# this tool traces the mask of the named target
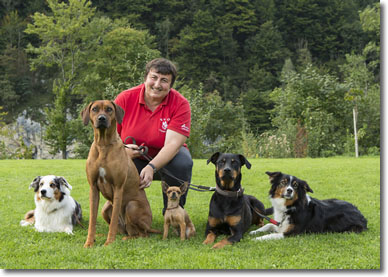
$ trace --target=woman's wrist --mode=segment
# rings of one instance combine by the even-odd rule
[[[150,161],[147,165],[151,167],[152,168],[154,173],[158,172],[157,171],[157,169]]]

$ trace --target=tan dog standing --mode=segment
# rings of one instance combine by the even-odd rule
[[[84,247],[92,247],[95,241],[96,225],[100,193],[108,200],[103,207],[102,212],[103,219],[109,224],[109,232],[106,241],[104,245],[108,245],[114,241],[118,230],[121,234],[127,234],[129,238],[141,236],[143,237],[148,236],[148,233],[160,233],[160,231],[151,229],[152,217],[151,209],[144,190],[139,190],[139,174],[133,162],[127,155],[123,144],[116,130],[116,122],[121,123],[124,115],[124,110],[113,102],[106,100],[101,100],[90,103],[81,113],[85,127],[90,120],[94,130],[94,141],[91,146],[86,165],[87,178],[90,185],[90,214],[88,234]]]
[[[165,212],[164,219],[164,228],[163,239],[167,239],[169,229],[170,225],[177,230],[180,230],[180,236],[181,240],[189,239],[190,237],[194,236],[196,232],[194,225],[190,219],[188,214],[179,204],[180,196],[185,193],[188,188],[188,184],[186,182],[180,187],[173,186],[169,187],[168,184],[162,181],[162,187],[168,198],[168,203],[167,208]]]

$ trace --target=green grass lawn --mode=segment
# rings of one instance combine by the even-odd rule
[[[5,269],[380,269],[380,157],[350,158],[339,157],[320,159],[250,159],[252,166],[251,170],[244,168],[242,182],[246,194],[254,195],[264,203],[267,208],[271,205],[268,199],[269,182],[265,171],[282,171],[296,176],[307,181],[314,192],[311,196],[319,199],[334,198],[346,200],[356,205],[368,220],[368,230],[360,234],[347,233],[341,234],[312,234],[272,241],[252,241],[248,233],[239,243],[214,251],[210,246],[202,245],[206,223],[211,192],[189,191],[186,208],[197,230],[197,236],[182,243],[174,233],[170,232],[168,240],[163,241],[160,233],[149,237],[125,241],[121,240],[122,235],[118,235],[116,241],[111,245],[104,247],[108,226],[99,214],[96,233],[105,235],[98,236],[94,247],[90,249],[83,249],[88,230],[76,227],[72,236],[61,233],[38,233],[31,227],[21,227],[19,223],[26,211],[34,208],[34,192],[28,189],[30,183],[38,175],[46,175],[50,174],[64,176],[73,187],[72,196],[82,205],[84,217],[83,222],[87,227],[89,215],[88,186],[85,170],[85,160],[0,160],[0,268]],[[153,227],[162,230],[163,226],[161,189],[160,182],[154,181],[146,191],[153,213]],[[195,160],[192,181],[196,185],[214,186],[214,165],[206,165],[206,160]],[[105,200],[101,197],[100,209]]]

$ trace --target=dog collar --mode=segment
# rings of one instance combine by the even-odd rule
[[[216,183],[216,192],[224,196],[229,197],[236,197],[234,198],[241,197],[243,194],[244,190],[245,189],[241,188],[240,187],[238,191],[230,191],[222,190]]]

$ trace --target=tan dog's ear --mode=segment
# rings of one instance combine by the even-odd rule
[[[189,186],[189,183],[188,182],[184,182],[180,187],[181,193],[182,195],[185,194]]]
[[[87,126],[89,122],[90,118],[90,109],[91,105],[95,102],[92,102],[82,110],[80,114],[82,119],[83,119],[83,122],[84,126]]]
[[[164,181],[161,182],[162,187],[162,191],[165,193],[166,193],[169,187],[169,185]]]
[[[114,105],[115,109],[115,113],[116,121],[120,124],[121,124],[125,113],[126,112],[122,109],[123,108],[112,101],[110,102]]]

